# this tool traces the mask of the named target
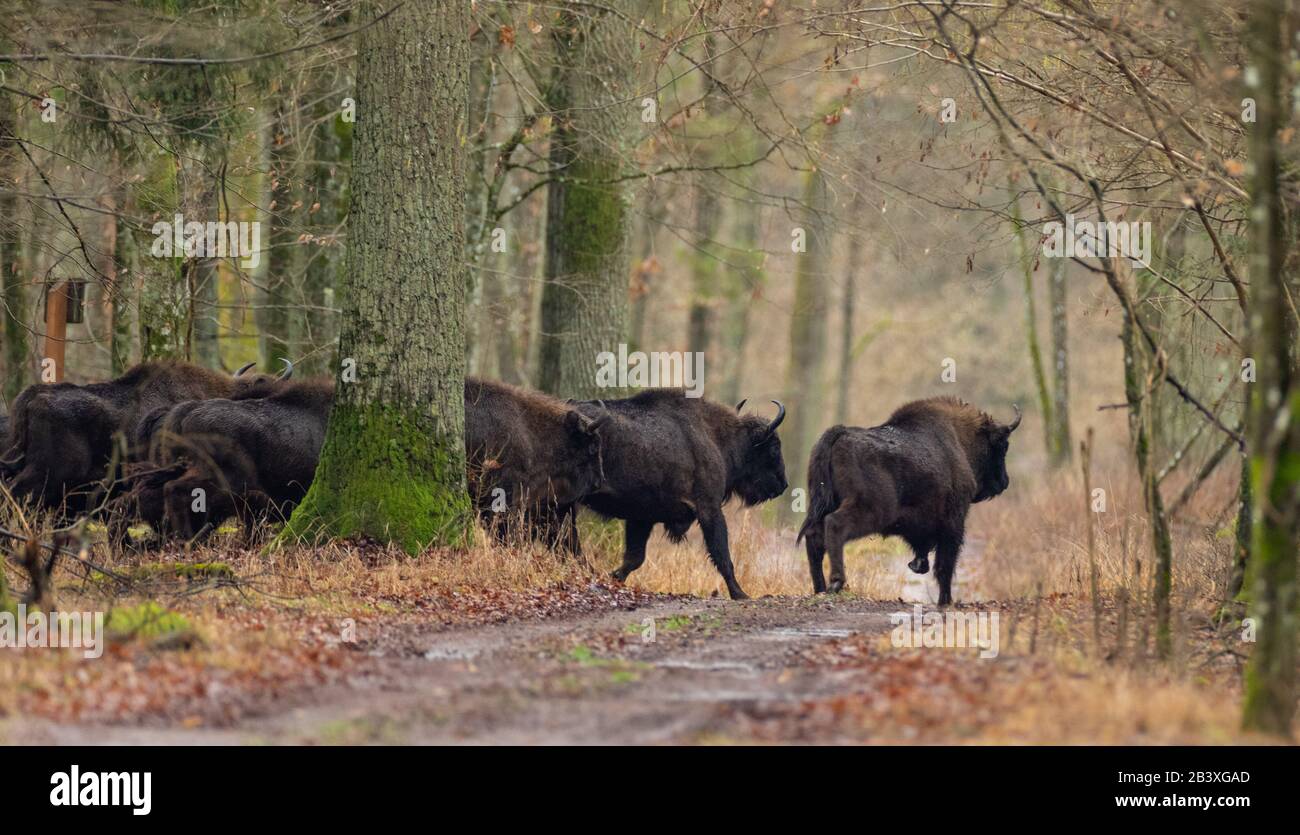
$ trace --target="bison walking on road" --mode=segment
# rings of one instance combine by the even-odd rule
[[[837,425],[827,430],[814,446],[809,463],[810,510],[797,538],[805,540],[814,592],[843,590],[845,581],[843,550],[847,542],[873,534],[903,537],[916,556],[909,565],[917,574],[928,571],[928,553],[936,551],[935,572],[940,588],[939,605],[952,603],[951,587],[970,505],[999,495],[1010,485],[1005,465],[1010,435],[1022,420],[1017,407],[1014,422],[1005,425],[965,402],[946,396],[911,402],[899,408],[880,426],[866,428]],[[829,586],[823,576],[823,557],[829,552],[831,567]]]
[[[699,523],[709,555],[733,599],[747,598],[735,578],[722,506],[735,495],[748,507],[780,496],[788,486],[777,430],[784,418],[785,408],[774,400],[779,412],[773,420],[739,414],[744,402],[734,409],[700,398],[688,398],[681,389],[653,389],[626,399],[584,403],[579,407],[591,415],[604,406],[612,417],[602,431],[605,485],[582,501],[600,515],[626,520],[623,563],[612,575],[621,582],[644,562],[647,541],[655,524],[663,524],[670,539],[680,541],[694,522]]]

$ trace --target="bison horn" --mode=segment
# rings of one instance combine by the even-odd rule
[[[761,440],[765,441],[774,435],[777,429],[786,417],[786,410],[784,406],[780,401],[772,400],[778,409],[778,413],[774,420],[769,424]]]
[[[737,404],[736,408],[737,414],[741,411],[747,402],[747,398],[742,400]]]
[[[286,366],[279,376],[279,380],[287,380],[291,378],[294,371],[294,365],[288,358],[282,358],[282,362]]]
[[[1007,428],[1008,434],[1012,432],[1020,425],[1022,418],[1022,414],[1019,405],[1013,405],[1016,417],[1012,423],[1008,424]]]
[[[250,362],[237,370],[234,376],[239,377],[241,376],[251,369],[256,366],[256,362]]]

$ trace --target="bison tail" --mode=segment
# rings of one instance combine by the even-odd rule
[[[808,532],[816,528],[828,514],[834,511],[838,505],[838,499],[835,494],[832,480],[831,457],[832,448],[847,429],[841,425],[836,425],[825,431],[815,445],[811,453],[808,469],[809,507],[806,518],[797,535],[796,543],[800,542]]]

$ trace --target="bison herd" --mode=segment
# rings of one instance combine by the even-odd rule
[[[231,518],[239,520],[251,541],[293,509],[311,485],[335,391],[332,379],[294,380],[291,363],[278,374],[253,373],[251,364],[230,375],[174,360],[142,363],[115,380],[87,385],[39,384],[23,390],[1,422],[0,478],[11,496],[68,518],[87,515],[104,521],[112,544],[125,545],[131,524],[147,521],[158,539],[200,540]],[[778,429],[786,414],[780,401],[771,419],[699,398],[678,389],[651,389],[621,400],[569,401],[470,376],[464,386],[467,481],[484,524],[495,536],[506,537],[510,519],[522,523],[529,534],[569,553],[580,553],[576,520],[579,505],[625,523],[623,560],[613,576],[622,582],[644,562],[648,538],[657,523],[676,541],[698,522],[708,554],[734,600],[747,597],[735,578],[723,508],[733,496],[749,507],[780,497],[788,488]],[[969,506],[1005,491],[1008,440],[1021,418],[1004,425],[956,398],[933,398],[906,404],[877,428],[833,426],[816,442],[809,465],[810,508],[798,537],[805,541],[814,592],[844,589],[843,547],[851,540],[872,534],[901,536],[915,553],[911,569],[925,574],[933,550],[941,604],[951,603],[951,585]],[[826,554],[831,564],[829,585],[822,574]]]

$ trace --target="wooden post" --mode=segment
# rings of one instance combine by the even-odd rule
[[[64,378],[68,295],[68,282],[61,282],[50,289],[47,296],[46,311],[46,331],[42,358],[52,359],[54,363],[55,382],[62,382]]]

